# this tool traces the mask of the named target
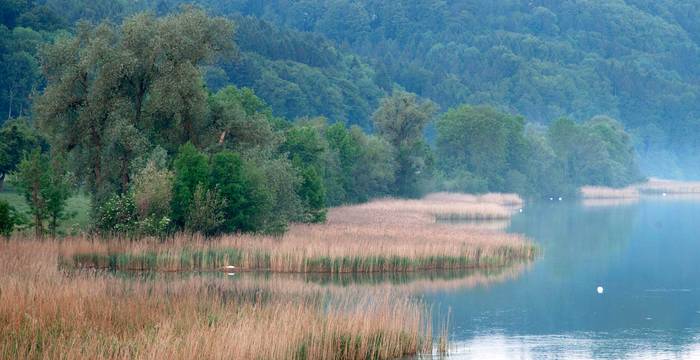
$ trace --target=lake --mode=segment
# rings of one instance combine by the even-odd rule
[[[450,311],[451,358],[464,359],[595,358],[599,359],[638,358],[700,358],[700,202],[681,198],[659,198],[642,198],[638,203],[607,206],[585,206],[579,203],[553,202],[526,205],[523,212],[514,216],[507,231],[525,234],[541,246],[542,254],[524,270],[508,279],[467,287],[424,292],[424,298],[434,308],[438,320]],[[603,294],[598,293],[597,286],[603,286]]]

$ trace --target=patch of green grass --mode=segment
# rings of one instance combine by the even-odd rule
[[[90,225],[90,216],[91,202],[90,197],[82,193],[78,193],[67,200],[66,207],[66,214],[69,214],[68,219],[63,220],[59,227],[59,233],[66,234],[70,234],[77,231],[87,230]],[[29,206],[22,195],[14,191],[10,188],[6,188],[5,191],[0,192],[0,200],[6,201],[17,210],[23,214],[28,218],[32,218],[29,214]]]

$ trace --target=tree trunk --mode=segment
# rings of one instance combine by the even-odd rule
[[[4,184],[5,176],[7,176],[3,173],[4,174],[0,174],[0,191],[1,193],[4,189]]]
[[[8,118],[6,119],[11,119],[12,117],[12,109],[14,94],[14,90],[11,89],[9,92],[9,99],[8,114]]]

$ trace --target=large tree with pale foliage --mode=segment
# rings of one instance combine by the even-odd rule
[[[75,36],[63,37],[42,49],[41,55],[43,70],[48,83],[45,91],[37,101],[36,114],[40,126],[50,137],[54,150],[66,153],[97,199],[103,198],[115,191],[124,192],[128,190],[132,172],[130,165],[135,158],[157,144],[171,152],[187,141],[197,144],[206,124],[207,96],[199,66],[225,51],[233,50],[233,24],[222,18],[210,17],[203,11],[190,8],[178,14],[157,18],[150,14],[139,14],[126,19],[119,27],[107,22],[94,26],[83,23],[78,26]]]
[[[430,101],[420,99],[414,94],[401,91],[395,91],[392,96],[384,99],[379,108],[373,115],[374,126],[379,135],[391,144],[395,149],[397,159],[395,181],[393,188],[396,195],[405,196],[416,196],[420,194],[420,181],[426,178],[431,167],[432,158],[429,147],[424,142],[423,132],[425,128],[432,119],[437,107]]]

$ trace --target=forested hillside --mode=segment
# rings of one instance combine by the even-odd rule
[[[516,192],[531,198],[572,197],[585,185],[624,187],[652,174],[667,177],[694,176],[700,167],[700,120],[696,120],[699,70],[694,63],[698,50],[690,16],[695,10],[676,3],[591,2],[383,1],[198,1],[193,5],[181,0],[133,1],[17,0],[0,3],[0,73],[0,187],[6,178],[26,198],[37,232],[56,231],[58,222],[70,215],[64,208],[70,194],[85,192],[92,201],[92,226],[99,230],[118,228],[127,233],[148,234],[188,231],[212,234],[242,231],[281,232],[289,222],[323,222],[327,206],[365,201],[380,196],[419,197],[429,191],[484,192]],[[639,171],[639,154],[646,173]]]
[[[460,104],[491,105],[511,113],[523,115],[529,122],[549,123],[562,116],[582,121],[597,115],[606,115],[620,120],[634,136],[635,145],[647,173],[672,177],[700,175],[700,144],[695,140],[700,131],[700,68],[696,60],[699,54],[700,6],[692,1],[499,1],[473,0],[455,1],[433,0],[406,1],[345,0],[263,1],[244,0],[230,1],[201,0],[193,2],[236,21],[239,54],[206,71],[207,84],[214,90],[228,81],[251,88],[272,107],[275,114],[289,118],[320,115],[370,128],[369,117],[381,98],[396,85],[436,102],[443,111]],[[26,87],[39,75],[31,55],[36,42],[78,20],[118,19],[143,9],[164,15],[191,1],[175,0],[106,1],[45,0],[28,2],[27,9],[13,17],[10,10],[2,10],[7,34],[2,37],[9,67],[29,69],[4,77],[1,113],[26,112],[31,87]]]
[[[522,114],[530,121],[548,123],[564,115],[580,121],[599,115],[607,115],[621,120],[634,135],[635,143],[645,169],[652,174],[667,176],[696,176],[700,168],[698,136],[700,132],[700,67],[698,63],[700,32],[700,4],[690,1],[619,0],[615,1],[559,1],[417,0],[378,1],[374,0],[234,1],[222,2],[206,0],[199,2],[227,14],[241,13],[303,31],[322,34],[343,48],[363,56],[374,66],[376,83],[394,82],[407,90],[436,101],[444,110],[462,103],[494,105],[509,112]]]

